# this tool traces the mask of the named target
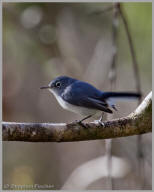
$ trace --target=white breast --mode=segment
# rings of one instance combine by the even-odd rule
[[[53,94],[61,106],[65,109],[73,112],[84,116],[93,115],[97,113],[98,111],[99,110],[85,108],[85,107],[76,106],[69,103],[65,101],[53,91],[49,89]]]

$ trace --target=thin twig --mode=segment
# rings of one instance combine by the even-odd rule
[[[134,76],[136,84],[136,89],[140,94],[141,92],[141,87],[139,73],[138,66],[137,62],[136,55],[132,39],[128,24],[126,17],[119,3],[118,2],[119,11],[120,17],[121,15],[122,21],[123,21],[127,36],[129,44],[131,54],[132,58],[132,62],[134,69]]]
[[[120,5],[120,3],[117,3],[117,5],[119,9],[119,13],[121,17],[124,24],[125,29],[127,36],[129,44],[131,56],[132,58],[132,62],[134,71],[134,75],[136,86],[136,88],[137,92],[141,93],[141,85],[140,81],[139,72],[136,56],[136,55],[132,39],[128,24],[126,17]],[[139,160],[139,174],[142,178],[142,187],[143,189],[145,184],[144,163],[144,156],[142,144],[142,137],[140,134],[137,139],[137,143],[138,155],[137,153]],[[138,104],[140,104],[141,100],[141,98],[139,98],[139,100]]]
[[[115,89],[116,85],[117,72],[116,67],[117,50],[117,37],[118,21],[118,12],[117,5],[118,4],[114,3],[113,15],[112,22],[112,40],[113,52],[111,65],[109,73],[109,78],[111,87],[111,91]],[[113,188],[112,173],[112,139],[110,139],[105,141],[106,150],[106,154],[108,159],[108,168],[109,172],[108,179],[108,184],[111,191]],[[111,116],[108,115],[107,118],[107,120],[110,120]]]

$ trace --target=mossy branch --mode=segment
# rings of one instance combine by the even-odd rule
[[[72,123],[68,124],[64,123],[60,123],[55,124],[51,123],[26,123],[6,122],[2,122],[3,134],[3,141],[13,141],[36,142],[63,142],[78,141],[93,140],[113,138],[144,134],[152,131],[152,91],[147,96],[134,112],[127,116],[122,118],[116,119],[109,121],[105,121],[103,125],[101,125],[97,122],[83,123],[83,125],[76,123]]]

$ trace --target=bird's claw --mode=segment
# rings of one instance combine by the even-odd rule
[[[106,125],[99,119],[100,120],[97,120],[93,121],[101,125],[102,126]]]
[[[87,127],[82,123],[82,120],[75,120],[73,123],[79,124],[81,126],[85,128]]]

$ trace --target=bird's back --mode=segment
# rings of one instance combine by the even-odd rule
[[[96,98],[100,98],[102,94],[102,92],[95,88],[95,87],[88,83],[84,82],[77,80],[79,81],[75,81],[72,85],[72,89],[75,95],[76,94],[81,94],[83,96]]]

